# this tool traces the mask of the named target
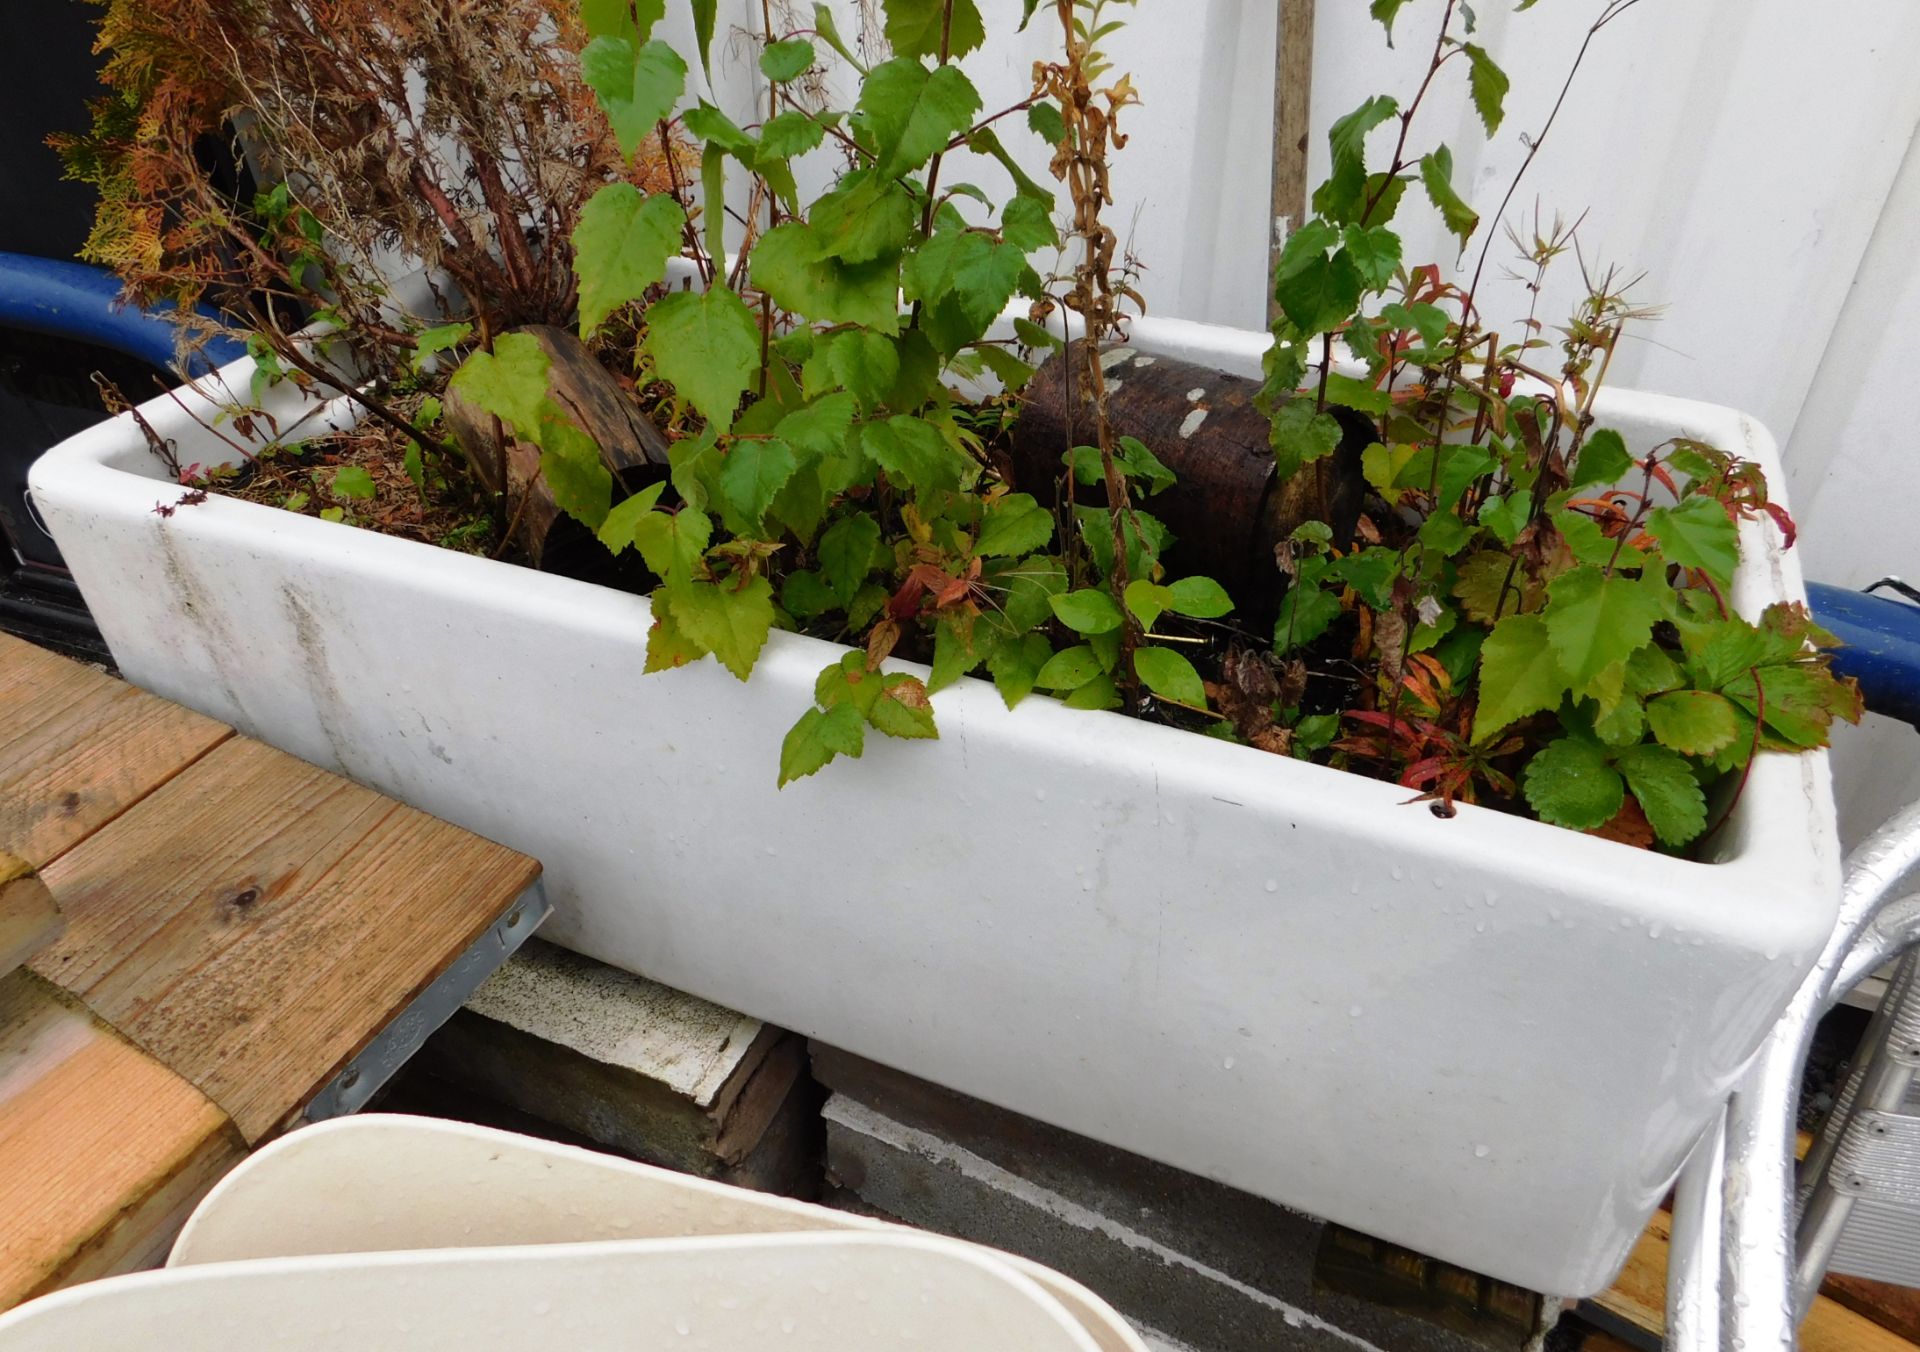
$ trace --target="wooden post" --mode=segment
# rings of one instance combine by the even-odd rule
[[[1311,81],[1313,57],[1314,0],[1279,0],[1276,48],[1269,288],[1269,317],[1276,311],[1271,296],[1272,270],[1288,235],[1302,223],[1307,209],[1308,188],[1307,175]]]

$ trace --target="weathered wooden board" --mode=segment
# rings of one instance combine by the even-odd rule
[[[188,1210],[246,1150],[226,1115],[191,1085],[113,1033],[32,973],[22,970],[0,979],[0,1161],[0,1310],[55,1287],[140,1265],[164,1249]]]
[[[26,861],[0,848],[0,977],[4,977],[58,934],[62,923],[60,911],[45,885]]]
[[[68,928],[32,965],[225,1109],[251,1144],[272,1134],[494,922],[538,874],[537,862],[250,740],[237,738],[215,749],[42,871],[67,914]]]
[[[93,670],[0,633],[0,848],[41,868],[234,734],[229,728]]]

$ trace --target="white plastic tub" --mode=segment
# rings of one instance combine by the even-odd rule
[[[835,645],[776,633],[745,686],[712,663],[644,676],[644,599],[229,499],[155,514],[179,496],[126,416],[57,446],[34,467],[30,487],[124,672],[137,683],[541,859],[557,910],[545,933],[575,949],[1013,1109],[1494,1275],[1557,1294],[1585,1294],[1606,1285],[1694,1140],[1831,929],[1839,869],[1825,756],[1762,757],[1709,863],[1675,860],[1474,807],[1441,821],[1394,786],[1036,697],[1009,714],[990,685],[969,679],[937,696],[938,743],[869,739],[866,755],[776,792],[777,751]],[[1737,412],[1673,399],[1613,392],[1598,415],[1641,446],[1684,432],[1756,460],[1782,482],[1772,438]],[[1254,373],[1265,335],[1143,319],[1134,346]],[[1750,527],[1734,600],[1746,611],[1802,592],[1797,562]],[[235,458],[171,398],[143,410],[184,462]],[[276,393],[283,431],[304,409],[286,388]],[[225,375],[246,390],[247,362]]]

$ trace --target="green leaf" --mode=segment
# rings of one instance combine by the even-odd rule
[[[656,372],[713,424],[723,430],[730,426],[742,395],[746,392],[759,361],[760,326],[741,298],[729,289],[717,286],[704,292],[676,292],[653,304],[647,312],[648,332],[640,350],[652,360]]]
[[[906,739],[935,739],[938,735],[926,686],[915,677],[901,673],[886,676],[883,692],[868,712],[868,721],[878,730],[889,736]]]
[[[1105,673],[1093,649],[1086,645],[1077,645],[1053,654],[1037,672],[1034,683],[1037,688],[1054,691],[1075,691]]]
[[[1683,690],[1660,695],[1647,703],[1648,721],[1656,739],[1663,745],[1687,755],[1710,756],[1730,744],[1738,734],[1739,724],[1734,707],[1721,695],[1709,691]]]
[[[1628,696],[1620,698],[1609,707],[1601,707],[1593,722],[1595,735],[1609,746],[1616,747],[1632,745],[1642,740],[1646,726],[1645,706],[1636,698]]]
[[[1544,617],[1550,643],[1572,687],[1582,687],[1612,663],[1623,661],[1650,641],[1653,625],[1664,616],[1663,604],[1656,588],[1646,581],[1605,575],[1597,567],[1581,566],[1560,575],[1549,584],[1549,602]]]
[[[1706,828],[1707,816],[1705,795],[1689,764],[1680,755],[1662,746],[1646,744],[1621,749],[1614,761],[1661,843],[1677,848],[1698,836]]]
[[[1068,584],[1064,567],[1057,558],[1033,555],[1020,560],[1017,566],[1006,574],[1005,619],[1019,632],[1024,632],[1048,621],[1052,616],[1050,598],[1067,590]]]
[[[774,428],[774,435],[812,456],[826,456],[845,449],[851,440],[857,404],[853,394],[843,392],[824,396],[805,407],[786,414]]]
[[[1017,196],[1008,202],[1002,212],[1001,237],[1024,255],[1043,248],[1058,247],[1059,237],[1047,207],[1036,199],[1028,196]]]
[[[763,124],[760,135],[760,155],[783,159],[806,153],[818,147],[824,140],[827,124],[831,119],[798,110],[789,110],[778,114]]]
[[[930,691],[942,690],[977,667],[986,654],[974,645],[973,634],[979,625],[964,627],[952,617],[943,615],[936,619],[934,653],[927,685]]]
[[[720,144],[708,143],[701,156],[702,220],[704,243],[710,259],[722,259],[725,255],[725,182],[726,152]]]
[[[815,773],[841,754],[857,758],[863,753],[864,724],[859,710],[851,704],[840,704],[828,710],[809,708],[783,738],[778,786]]]
[[[695,582],[671,592],[671,609],[676,624],[687,637],[711,653],[740,680],[747,680],[771,629],[774,616],[771,586],[765,577],[754,576],[742,587],[729,583]]]
[[[1167,607],[1185,616],[1200,618],[1216,618],[1231,613],[1234,604],[1225,589],[1212,579],[1200,575],[1176,580],[1169,588],[1172,598]]]
[[[1473,739],[1480,743],[1522,717],[1557,706],[1570,684],[1551,646],[1545,623],[1538,615],[1514,614],[1499,620],[1481,647],[1480,696],[1474,719]]]
[[[614,553],[620,553],[634,542],[634,526],[651,511],[666,488],[664,481],[659,484],[650,484],[607,513],[607,519],[601,521],[598,539]]]
[[[1363,226],[1355,224],[1346,226],[1344,234],[1345,251],[1369,289],[1382,290],[1391,284],[1401,260],[1401,241],[1398,235],[1385,226]]]
[[[1082,634],[1099,634],[1119,629],[1125,621],[1119,607],[1107,592],[1089,588],[1084,588],[1067,594],[1051,597],[1051,605],[1056,617],[1068,627]]]
[[[710,63],[710,50],[715,31],[717,14],[717,0],[691,0],[694,21],[697,48],[709,88],[713,85]]]
[[[1484,500],[1478,515],[1478,522],[1489,529],[1502,545],[1511,546],[1531,519],[1532,503],[1530,495],[1523,491],[1516,491],[1503,496],[1495,495]]]
[[[1598,523],[1584,513],[1570,509],[1563,509],[1553,514],[1553,521],[1575,558],[1581,562],[1606,567],[1639,568],[1646,561],[1643,552],[1624,542],[1608,537]]]
[[[791,447],[781,440],[771,439],[743,439],[736,441],[728,452],[720,476],[720,486],[728,502],[738,514],[757,529],[762,528],[767,508],[798,468],[798,460]]]
[[[1575,830],[1592,830],[1609,822],[1624,806],[1624,787],[1619,773],[1609,764],[1604,748],[1583,738],[1567,736],[1550,743],[1533,757],[1524,771],[1524,791],[1528,802],[1543,820]]]
[[[1328,372],[1325,391],[1327,402],[1372,415],[1386,414],[1391,408],[1391,393],[1371,383],[1335,372]]]
[[[1281,603],[1274,629],[1274,651],[1283,654],[1310,644],[1321,636],[1342,613],[1342,606],[1337,596],[1316,585],[1305,584],[1297,580],[1289,588]]]
[[[612,126],[623,155],[631,157],[662,120],[670,114],[683,93],[687,67],[671,46],[660,40],[649,41],[636,52],[631,41],[622,37],[601,36],[593,39],[582,52],[582,77],[594,91]]]
[[[902,57],[940,57],[946,22],[946,5],[943,0],[886,0],[886,38],[895,54]],[[957,59],[980,47],[985,41],[985,27],[974,0],[952,0],[951,30],[946,31],[949,59]]]
[[[1388,95],[1378,95],[1369,99],[1352,112],[1336,120],[1329,129],[1329,145],[1335,163],[1350,162],[1357,168],[1363,164],[1365,141],[1370,132],[1396,115],[1398,111],[1397,101]]]
[[[856,650],[845,653],[838,663],[823,669],[815,679],[815,698],[822,708],[831,708],[848,702],[858,709],[863,719],[884,689],[883,676],[867,669],[865,652]]]
[[[1031,495],[1015,493],[988,505],[973,552],[978,557],[1004,557],[1024,555],[1045,547],[1052,539],[1054,524],[1052,513],[1041,507]]]
[[[836,258],[847,264],[865,263],[898,253],[911,240],[915,226],[912,198],[903,185],[865,170],[847,176],[836,189],[817,200],[809,213],[809,227],[817,258]]]
[[[1477,227],[1478,215],[1455,191],[1451,182],[1453,164],[1450,150],[1444,144],[1422,158],[1420,165],[1421,180],[1430,200],[1441,216],[1445,227],[1460,240],[1462,251]]]
[[[1329,143],[1332,155],[1332,174],[1313,194],[1312,207],[1332,222],[1357,221],[1370,198],[1379,197],[1377,224],[1390,220],[1403,187],[1397,179],[1390,184],[1382,176],[1368,176],[1363,159],[1367,134],[1399,112],[1396,101],[1382,94],[1369,100],[1354,111],[1335,121],[1329,130]]]
[[[1037,368],[1013,356],[1006,348],[990,343],[982,343],[971,349],[1000,381],[1003,387],[1008,391],[1017,393],[1026,386],[1037,372]]]
[[[1471,62],[1469,80],[1472,100],[1490,138],[1496,133],[1502,121],[1504,101],[1510,85],[1509,77],[1478,44],[1464,42],[1462,49]]]
[[[1575,465],[1569,487],[1580,488],[1595,484],[1616,485],[1623,479],[1635,464],[1620,434],[1615,430],[1602,428],[1594,431],[1586,438]]]
[[[1161,697],[1179,704],[1201,709],[1207,708],[1206,692],[1200,676],[1188,659],[1165,647],[1147,646],[1136,649],[1134,656],[1134,672],[1150,690]]]
[[[1089,710],[1118,708],[1123,704],[1116,684],[1110,674],[1102,673],[1067,695],[1063,702],[1069,708]]]
[[[591,37],[609,36],[626,38],[630,41],[643,41],[664,14],[665,0],[582,0],[581,11],[583,26]]]
[[[431,327],[422,332],[416,339],[412,364],[417,371],[426,357],[454,348],[465,342],[473,334],[473,326],[469,323],[461,321]]]
[[[331,491],[337,496],[355,500],[373,499],[377,491],[374,481],[366,468],[356,465],[347,465],[336,470],[332,476]]]
[[[1698,496],[1688,498],[1677,506],[1656,508],[1649,514],[1646,529],[1659,543],[1665,559],[1687,568],[1701,570],[1723,585],[1730,579],[1739,562],[1739,548],[1737,528],[1724,507],[1710,498]]]
[[[893,339],[884,334],[852,328],[834,336],[825,351],[829,368],[842,386],[857,398],[864,409],[871,411],[883,404],[899,375],[900,367],[899,348]]]
[[[1028,126],[1049,145],[1058,146],[1066,137],[1066,128],[1063,117],[1056,102],[1042,100],[1028,109]]]
[[[1392,44],[1392,25],[1399,11],[1406,4],[1408,0],[1371,0],[1369,11],[1371,17],[1380,22],[1387,33],[1390,47]]]
[[[897,415],[882,423],[869,423],[862,429],[862,444],[873,460],[903,485],[911,488],[919,497],[958,488],[971,463],[948,445],[937,429],[921,419],[907,415]]]
[[[1171,588],[1139,579],[1128,582],[1124,595],[1125,604],[1144,630],[1150,630],[1160,615],[1173,606],[1174,594]]]
[[[557,506],[596,532],[603,523],[611,502],[612,475],[600,458],[598,445],[585,433],[558,413],[557,407],[549,404],[539,435],[541,473]]]
[[[1277,476],[1284,481],[1307,464],[1331,454],[1339,445],[1342,435],[1340,424],[1332,415],[1316,411],[1313,400],[1303,395],[1294,398],[1280,408],[1273,418],[1270,429],[1270,445],[1275,457]]]
[[[930,73],[916,58],[900,57],[874,67],[863,83],[857,109],[862,122],[874,139],[880,178],[889,179],[918,170],[952,138],[967,130],[982,107],[980,97],[971,82],[954,66],[941,66]]]
[[[493,352],[478,351],[471,353],[449,382],[450,388],[505,423],[520,439],[537,442],[543,413],[550,405],[547,382],[550,360],[536,337],[524,332],[501,334],[494,342]]]
[[[1365,288],[1361,273],[1349,251],[1343,248],[1335,254],[1308,261],[1296,270],[1277,279],[1274,296],[1289,319],[1306,338],[1330,331],[1349,319],[1355,311]]]
[[[605,185],[585,204],[573,236],[579,285],[580,333],[585,339],[618,307],[643,297],[646,291],[664,279],[668,259],[679,252],[686,215],[677,202],[668,194],[643,195],[632,184],[622,182]]]
[[[872,517],[863,513],[838,519],[822,535],[818,549],[822,577],[843,606],[848,603],[871,569],[881,536],[879,525]]]
[[[1016,637],[1008,636],[996,644],[987,659],[988,669],[1007,708],[1012,709],[1035,688],[1038,674],[1052,655],[1052,647],[1044,636],[1035,632]]]
[[[815,50],[811,42],[801,38],[794,38],[770,44],[763,52],[759,61],[760,70],[774,83],[784,83],[799,77],[815,65]]]
[[[711,539],[712,521],[702,512],[689,507],[675,513],[653,512],[642,513],[632,524],[632,539],[650,570],[674,587],[685,586],[693,581],[695,571]]]
[[[1129,576],[1150,576],[1158,565],[1158,561],[1174,541],[1173,533],[1159,519],[1144,511],[1132,510],[1122,516],[1122,532]],[[1083,507],[1075,508],[1075,524],[1098,572],[1103,575],[1112,574],[1114,559],[1114,535],[1111,516],[1106,507]]]
[[[781,309],[820,323],[860,325],[887,333],[897,332],[900,258],[896,252],[853,266],[825,256],[810,226],[797,222],[785,222],[761,238],[751,251],[750,270],[752,285],[768,294]]]
[[[815,571],[802,569],[787,574],[782,580],[780,590],[780,606],[789,615],[800,620],[810,620],[838,607],[839,603]]]

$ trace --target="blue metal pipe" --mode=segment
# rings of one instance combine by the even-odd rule
[[[1838,650],[1832,663],[1836,672],[1856,678],[1870,710],[1920,726],[1920,606],[1826,584],[1810,583],[1807,590],[1815,619],[1847,645]]]
[[[119,280],[106,270],[85,264],[0,251],[0,325],[55,337],[88,342],[126,354],[162,370],[178,370],[177,328],[160,314],[121,303]],[[217,335],[190,357],[186,375],[204,374],[247,354],[244,344],[232,339]]]

